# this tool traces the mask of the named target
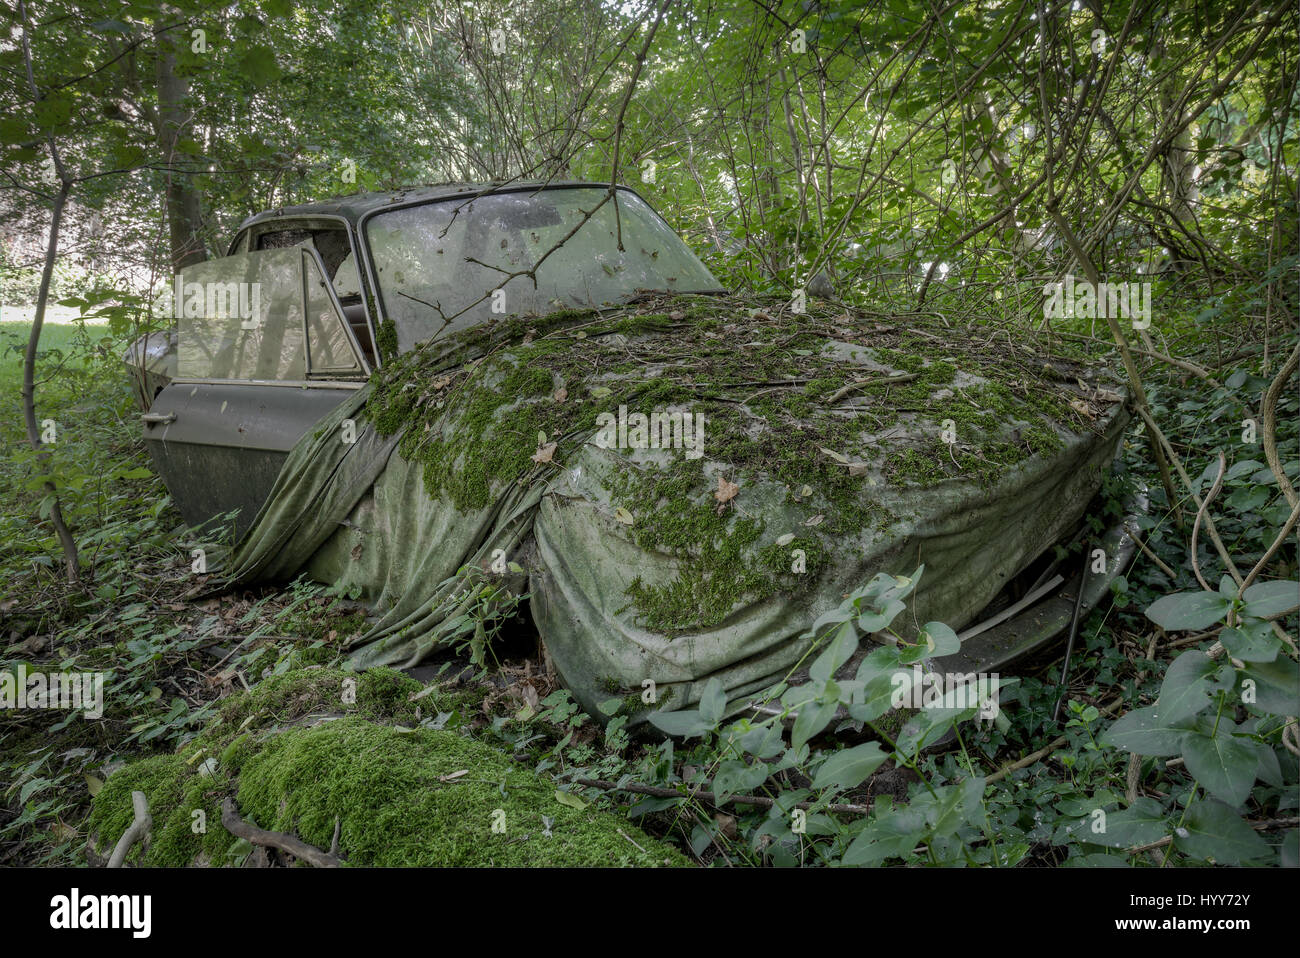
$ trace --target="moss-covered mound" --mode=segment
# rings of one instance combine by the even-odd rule
[[[673,556],[680,573],[670,582],[632,581],[625,598],[645,629],[662,632],[706,630],[724,622],[743,601],[810,591],[848,537],[916,517],[897,514],[876,491],[970,481],[986,488],[1032,457],[1051,458],[1074,435],[1100,431],[1098,420],[1120,397],[1110,376],[988,331],[953,328],[933,312],[886,315],[813,301],[798,315],[783,301],[696,295],[652,296],[616,309],[557,312],[541,318],[504,320],[419,346],[376,372],[367,413],[383,435],[404,430],[399,452],[422,468],[426,492],[466,513],[487,507],[510,483],[548,480],[575,461],[604,414],[685,411],[707,421],[707,439],[700,457],[630,452],[615,474],[603,477],[613,511],[644,553]],[[719,475],[746,491],[766,485],[810,518],[786,537],[752,509],[719,508]],[[801,555],[802,573],[790,575],[790,555]]]
[[[330,846],[336,819],[339,823],[339,853],[350,866],[654,866],[687,864],[677,849],[646,835],[617,814],[595,809],[573,795],[560,800],[554,784],[518,767],[500,752],[455,733],[402,725],[437,707],[436,693],[411,701],[420,684],[390,669],[377,669],[361,674],[307,668],[272,678],[224,703],[218,719],[176,754],[141,759],[112,774],[95,798],[89,827],[99,850],[106,852],[132,821],[131,791],[144,791],[154,820],[149,848],[135,847],[127,862],[150,866],[239,865],[252,849],[220,825],[221,800],[234,795],[242,817],[264,829],[292,833],[324,850]]]

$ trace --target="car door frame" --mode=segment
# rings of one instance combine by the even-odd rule
[[[314,247],[299,247],[300,255],[313,257],[332,308],[358,363],[358,372],[343,376],[339,372],[315,373],[311,367],[307,310],[307,270],[301,269],[299,295],[303,297],[302,326],[304,357],[304,379],[282,380],[233,379],[188,376],[175,378],[142,416],[146,444],[184,519],[195,526],[227,511],[227,504],[241,509],[235,524],[236,537],[247,530],[294,444],[351,393],[364,387],[372,370],[346,319],[320,256]],[[240,488],[211,486],[214,474],[226,470],[240,473]],[[247,432],[255,442],[240,443],[236,436]],[[184,414],[183,426],[173,426]],[[212,436],[210,443],[195,436]],[[181,435],[172,437],[174,427]]]
[[[238,231],[228,246],[226,255],[234,255],[238,252],[252,252],[251,246],[261,235],[297,229],[301,230],[310,228],[307,224],[323,222],[339,223],[345,232],[358,266],[358,274],[361,284],[361,299],[371,340],[375,345],[373,369],[383,366],[383,358],[378,347],[377,333],[382,321],[376,288],[369,274],[368,251],[360,240],[360,233],[352,221],[343,215],[324,213],[314,213],[306,215],[279,216],[251,223]],[[242,250],[238,249],[242,243],[247,247]]]

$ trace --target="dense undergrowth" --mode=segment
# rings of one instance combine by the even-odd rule
[[[1294,714],[1297,556],[1293,537],[1266,558],[1253,588],[1240,597],[1202,522],[1195,561],[1212,590],[1199,586],[1187,549],[1198,506],[1184,490],[1168,501],[1139,421],[1125,437],[1120,474],[1105,487],[1115,509],[1133,484],[1146,486],[1152,506],[1141,522],[1144,547],[1104,604],[1083,622],[1061,721],[1051,719],[1060,664],[1055,655],[1025,664],[994,723],[975,722],[974,710],[929,711],[891,725],[867,701],[890,668],[944,653],[950,640],[942,625],[929,631],[933,646],[898,646],[847,685],[827,680],[866,616],[897,614],[902,579],[864,585],[849,617],[824,624],[814,691],[772,698],[775,716],[728,723],[716,695],[677,719],[684,741],[631,733],[621,716],[603,725],[582,712],[537,659],[513,660],[507,646],[494,672],[463,680],[449,664],[431,681],[417,717],[408,696],[385,712],[284,731],[260,751],[230,733],[246,686],[267,690],[302,666],[338,664],[344,641],[363,627],[357,607],[311,583],[197,600],[189,540],[142,448],[115,344],[98,342],[92,326],[42,358],[41,416],[56,422],[55,469],[65,512],[82,548],[84,589],[63,583],[35,462],[19,452],[0,465],[10,496],[1,526],[0,669],[107,671],[104,717],[40,710],[0,713],[0,863],[84,864],[91,833],[110,846],[128,818],[130,783],[150,784],[159,836],[148,860],[234,862],[248,855],[219,825],[218,798],[229,792],[260,826],[294,830],[325,848],[336,815],[361,862],[482,861],[427,857],[422,836],[397,839],[375,821],[385,806],[300,802],[279,806],[295,769],[318,766],[329,742],[388,750],[406,785],[486,763],[509,778],[536,823],[508,833],[536,835],[549,817],[556,837],[590,808],[622,813],[700,862],[715,864],[917,863],[1027,865],[1295,864],[1299,861]],[[1223,349],[1230,305],[1166,320],[1160,344],[1205,367],[1213,381],[1155,360],[1142,365],[1152,409],[1202,499],[1210,492],[1225,454],[1222,488],[1208,509],[1223,547],[1243,575],[1261,561],[1292,513],[1258,443],[1261,395],[1296,338],[1244,343]],[[1277,443],[1286,475],[1296,482],[1298,400],[1293,380],[1277,403]],[[647,864],[625,839],[606,829],[595,847]],[[479,821],[498,807],[482,795],[447,812]],[[955,721],[959,734],[953,749],[920,751]],[[354,768],[343,758],[329,768],[343,789],[354,787]],[[1102,348],[1060,339],[1052,347],[1077,359]],[[182,828],[200,806],[207,816],[206,836]],[[20,449],[21,424],[12,419],[2,428],[9,448]],[[1173,702],[1177,718],[1152,723],[1151,708]],[[237,782],[231,773],[248,766],[262,773]],[[833,704],[847,707],[850,719],[835,722]],[[529,854],[532,838],[507,854]],[[910,581],[914,569],[887,570]]]

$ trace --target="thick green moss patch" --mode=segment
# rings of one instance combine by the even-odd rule
[[[385,668],[356,675],[333,670],[305,669],[272,679],[224,703],[217,720],[177,753],[136,761],[110,776],[94,800],[89,827],[104,854],[132,821],[131,791],[145,792],[154,821],[149,848],[135,847],[127,861],[148,866],[238,865],[251,849],[221,827],[221,800],[235,796],[242,816],[263,828],[294,833],[323,849],[330,846],[336,816],[340,823],[340,853],[350,865],[516,866],[683,865],[687,862],[673,847],[648,836],[615,813],[560,802],[554,783],[516,766],[502,752],[454,733],[411,726],[439,705],[437,692],[409,701],[421,684]]]

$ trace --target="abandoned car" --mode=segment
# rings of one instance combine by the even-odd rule
[[[730,295],[649,204],[628,188],[568,183],[436,187],[355,196],[261,213],[242,224],[226,256],[184,269],[174,283],[175,330],[138,343],[127,355],[141,389],[145,442],[182,516],[195,525],[232,513],[238,541],[223,572],[232,583],[310,576],[359,594],[375,615],[350,648],[354,666],[414,665],[457,636],[481,656],[483,603],[505,590],[528,597],[528,609],[559,676],[587,709],[654,684],[662,708],[684,708],[716,677],[734,702],[787,676],[807,650],[808,626],[877,573],[927,568],[902,629],[933,618],[964,629],[962,650],[936,661],[940,670],[993,672],[1040,648],[1103,594],[1134,546],[1122,521],[1092,545],[1108,552],[1107,575],[1086,577],[1058,564],[1053,546],[1075,535],[1128,422],[1121,389],[1103,368],[1047,362],[1027,347],[966,335],[928,314],[874,314],[811,298],[804,306]]]

